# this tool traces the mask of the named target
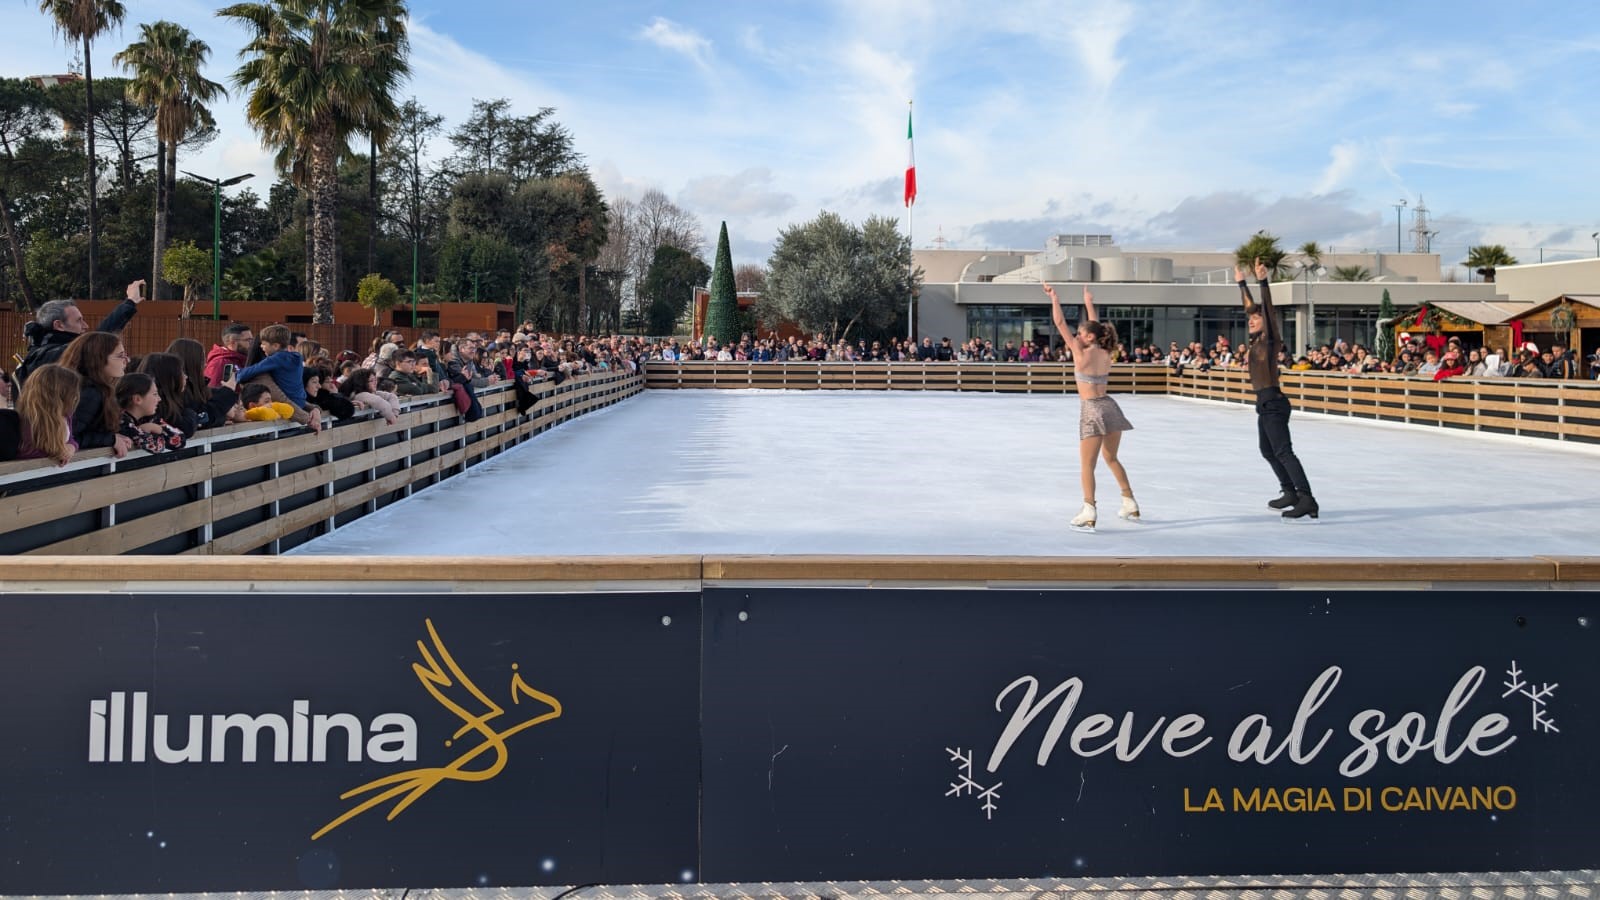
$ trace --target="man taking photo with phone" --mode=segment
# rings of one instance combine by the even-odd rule
[[[52,300],[42,305],[35,314],[35,321],[27,324],[24,331],[29,343],[27,356],[13,375],[19,389],[29,373],[41,367],[58,361],[69,343],[79,335],[90,330],[80,308],[71,300]],[[118,335],[137,312],[137,305],[144,299],[143,290],[146,282],[140,278],[127,286],[125,298],[94,330]]]
[[[203,374],[212,388],[219,386],[225,379],[224,367],[231,364],[236,372],[244,366],[253,336],[250,326],[239,322],[231,322],[224,328],[220,338],[220,343],[213,345],[207,356]]]

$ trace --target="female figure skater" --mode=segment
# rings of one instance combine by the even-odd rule
[[[1133,428],[1114,399],[1107,394],[1110,367],[1119,343],[1114,326],[1098,321],[1089,287],[1084,287],[1085,320],[1080,323],[1077,333],[1072,337],[1055,290],[1048,284],[1043,284],[1044,291],[1051,299],[1054,324],[1071,346],[1080,405],[1080,476],[1084,502],[1083,510],[1069,522],[1075,530],[1093,532],[1097,520],[1095,470],[1097,456],[1103,458],[1121,489],[1121,507],[1118,514],[1123,519],[1139,520],[1140,514],[1127,474],[1117,455],[1122,433]]]

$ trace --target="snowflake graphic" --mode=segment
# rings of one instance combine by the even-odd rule
[[[1504,683],[1506,690],[1502,693],[1502,698],[1517,694],[1529,698],[1531,705],[1533,730],[1551,733],[1560,733],[1554,721],[1547,716],[1546,706],[1558,687],[1559,683],[1545,683],[1536,689],[1531,683],[1524,680],[1524,674],[1514,659],[1507,673],[1509,680]]]
[[[951,782],[945,796],[976,796],[981,802],[980,806],[984,810],[986,820],[992,820],[994,813],[998,808],[995,802],[1000,796],[998,790],[1004,782],[997,782],[991,786],[985,787],[973,779],[973,752],[947,746],[946,751],[949,755],[950,761],[956,763],[958,773],[956,781]]]

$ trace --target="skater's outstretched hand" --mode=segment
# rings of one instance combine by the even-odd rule
[[[1042,283],[1042,288],[1045,294],[1048,295],[1053,302],[1059,302],[1056,292],[1050,284],[1046,283]]]
[[[1268,269],[1257,256],[1254,261],[1254,271],[1258,281],[1266,281],[1268,274]]]
[[[1236,262],[1235,263],[1233,269],[1235,282],[1242,282],[1246,281],[1246,274],[1243,268]]]

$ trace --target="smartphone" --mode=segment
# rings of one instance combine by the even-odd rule
[[[237,368],[235,364],[229,363],[225,363],[222,369],[222,381],[229,381],[233,380],[237,372]]]

